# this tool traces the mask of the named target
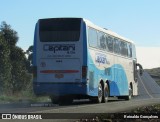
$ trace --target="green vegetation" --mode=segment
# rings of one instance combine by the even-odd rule
[[[158,119],[140,119],[142,118],[136,119],[124,119],[124,116],[125,114],[130,115],[130,114],[135,115],[144,115],[142,114],[146,115],[144,114],[148,115],[146,114],[151,115],[156,114],[157,116],[160,115],[156,113],[160,113],[160,104],[156,104],[158,105],[153,105],[149,106],[139,107],[135,109],[128,111],[120,113],[116,113],[112,114],[114,113],[109,114],[111,113],[106,114],[108,113],[103,114],[103,113],[96,116],[97,117],[93,117],[90,119],[86,119],[84,118],[78,121],[75,122],[122,122],[124,121],[129,122],[127,121],[132,122],[139,121],[139,122],[143,121],[147,122],[145,121],[150,122],[150,121],[153,122],[157,122],[160,120]]]
[[[130,112],[133,113],[160,113],[160,104],[155,105],[147,106],[146,106],[138,108],[135,109]]]
[[[25,52],[19,47],[16,45],[18,41],[19,37],[17,32],[11,28],[12,27],[5,22],[2,22],[0,26],[0,71],[0,101],[15,101],[23,97],[28,98],[35,98],[34,94],[33,96],[32,83],[32,76],[31,71],[32,73],[32,66],[31,68],[32,62],[32,60],[33,46],[30,46],[28,50]]]
[[[151,74],[149,75],[160,76],[160,67],[158,68],[148,69],[144,69],[149,73]]]

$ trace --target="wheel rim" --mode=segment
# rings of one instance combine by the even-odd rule
[[[129,98],[130,100],[133,94],[133,91],[130,85],[129,90]]]
[[[100,103],[102,100],[102,94],[103,90],[102,92],[102,87],[100,83],[98,90],[98,98]]]
[[[108,85],[106,83],[104,91],[104,95],[103,98],[104,96],[103,100],[102,98],[103,102],[107,102],[108,100],[109,93],[108,89]]]

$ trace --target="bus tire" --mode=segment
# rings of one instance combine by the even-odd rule
[[[133,95],[133,90],[130,84],[129,91],[129,95],[127,96],[125,96],[125,100],[131,100],[131,99]]]
[[[98,88],[98,96],[94,97],[91,97],[90,100],[94,103],[102,103],[103,95],[104,94],[103,91],[104,91],[101,83],[99,83]]]
[[[104,95],[102,94],[104,94],[103,91],[104,91],[101,83],[99,83],[98,88],[98,96],[96,97],[91,98],[91,101],[95,103],[102,103],[102,100]]]
[[[97,99],[97,103],[102,103],[104,95],[104,91],[101,83],[99,83],[98,88],[98,94]]]
[[[103,90],[103,92],[102,103],[108,102],[109,94],[109,88],[107,82]]]
[[[68,105],[73,103],[73,98],[69,96],[64,96],[60,98],[59,104],[62,105]]]
[[[59,97],[54,96],[50,96],[51,102],[54,104],[59,104],[59,99],[60,101]]]

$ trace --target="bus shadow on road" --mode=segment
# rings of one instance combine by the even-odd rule
[[[88,99],[81,99],[79,100],[73,100],[73,102],[69,104],[59,104],[59,106],[64,106],[69,105],[67,106],[72,105],[84,105],[95,104],[99,104]],[[111,97],[113,98],[109,98],[109,100],[105,103],[117,102],[122,101],[126,101],[123,99],[119,99],[116,97]]]
[[[72,103],[66,103],[62,102],[62,104],[60,101],[60,104],[54,104],[51,102],[43,102],[35,103],[31,104],[31,107],[51,107],[66,106],[83,105],[97,104],[99,104],[88,99],[75,99],[75,101],[74,99]],[[123,99],[119,99],[116,97],[110,97],[106,103],[106,104],[109,103],[115,102],[126,101]]]

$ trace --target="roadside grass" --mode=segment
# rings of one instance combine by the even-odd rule
[[[13,97],[15,96],[10,96],[2,95],[0,97],[0,103],[4,103],[17,101],[17,98]]]
[[[21,102],[49,102],[50,101],[49,97],[46,96],[40,97],[35,96],[33,92],[31,91],[29,91],[25,90],[27,91],[22,91],[19,93],[13,94],[15,95],[8,95],[4,94],[0,95],[0,103],[6,103]]]
[[[160,104],[158,104],[156,105],[146,106],[137,108],[129,112],[134,113],[159,113],[160,115]]]
[[[31,103],[38,102],[50,102],[50,101],[49,97],[45,96],[42,96],[38,97],[35,95],[34,95],[32,83],[32,79],[29,83],[29,84],[26,85],[26,89],[25,87],[22,91],[17,91],[17,92],[13,94],[12,92],[12,94],[7,92],[4,92],[0,94],[0,103],[6,103],[21,102],[33,102]]]
[[[84,118],[77,121],[75,122],[125,122],[123,121],[128,122],[136,122],[134,121],[143,122],[159,122],[160,120],[160,118],[156,119],[140,119],[142,118],[136,119],[127,119],[123,118],[125,114],[129,114],[136,115],[136,114],[138,115],[143,114],[141,115],[150,114],[148,115],[156,114],[158,117],[160,113],[160,104],[156,104],[156,105],[147,106],[139,107],[135,109],[129,111],[125,111],[120,113],[107,113],[103,114],[103,113],[94,117],[90,119],[86,119]]]

